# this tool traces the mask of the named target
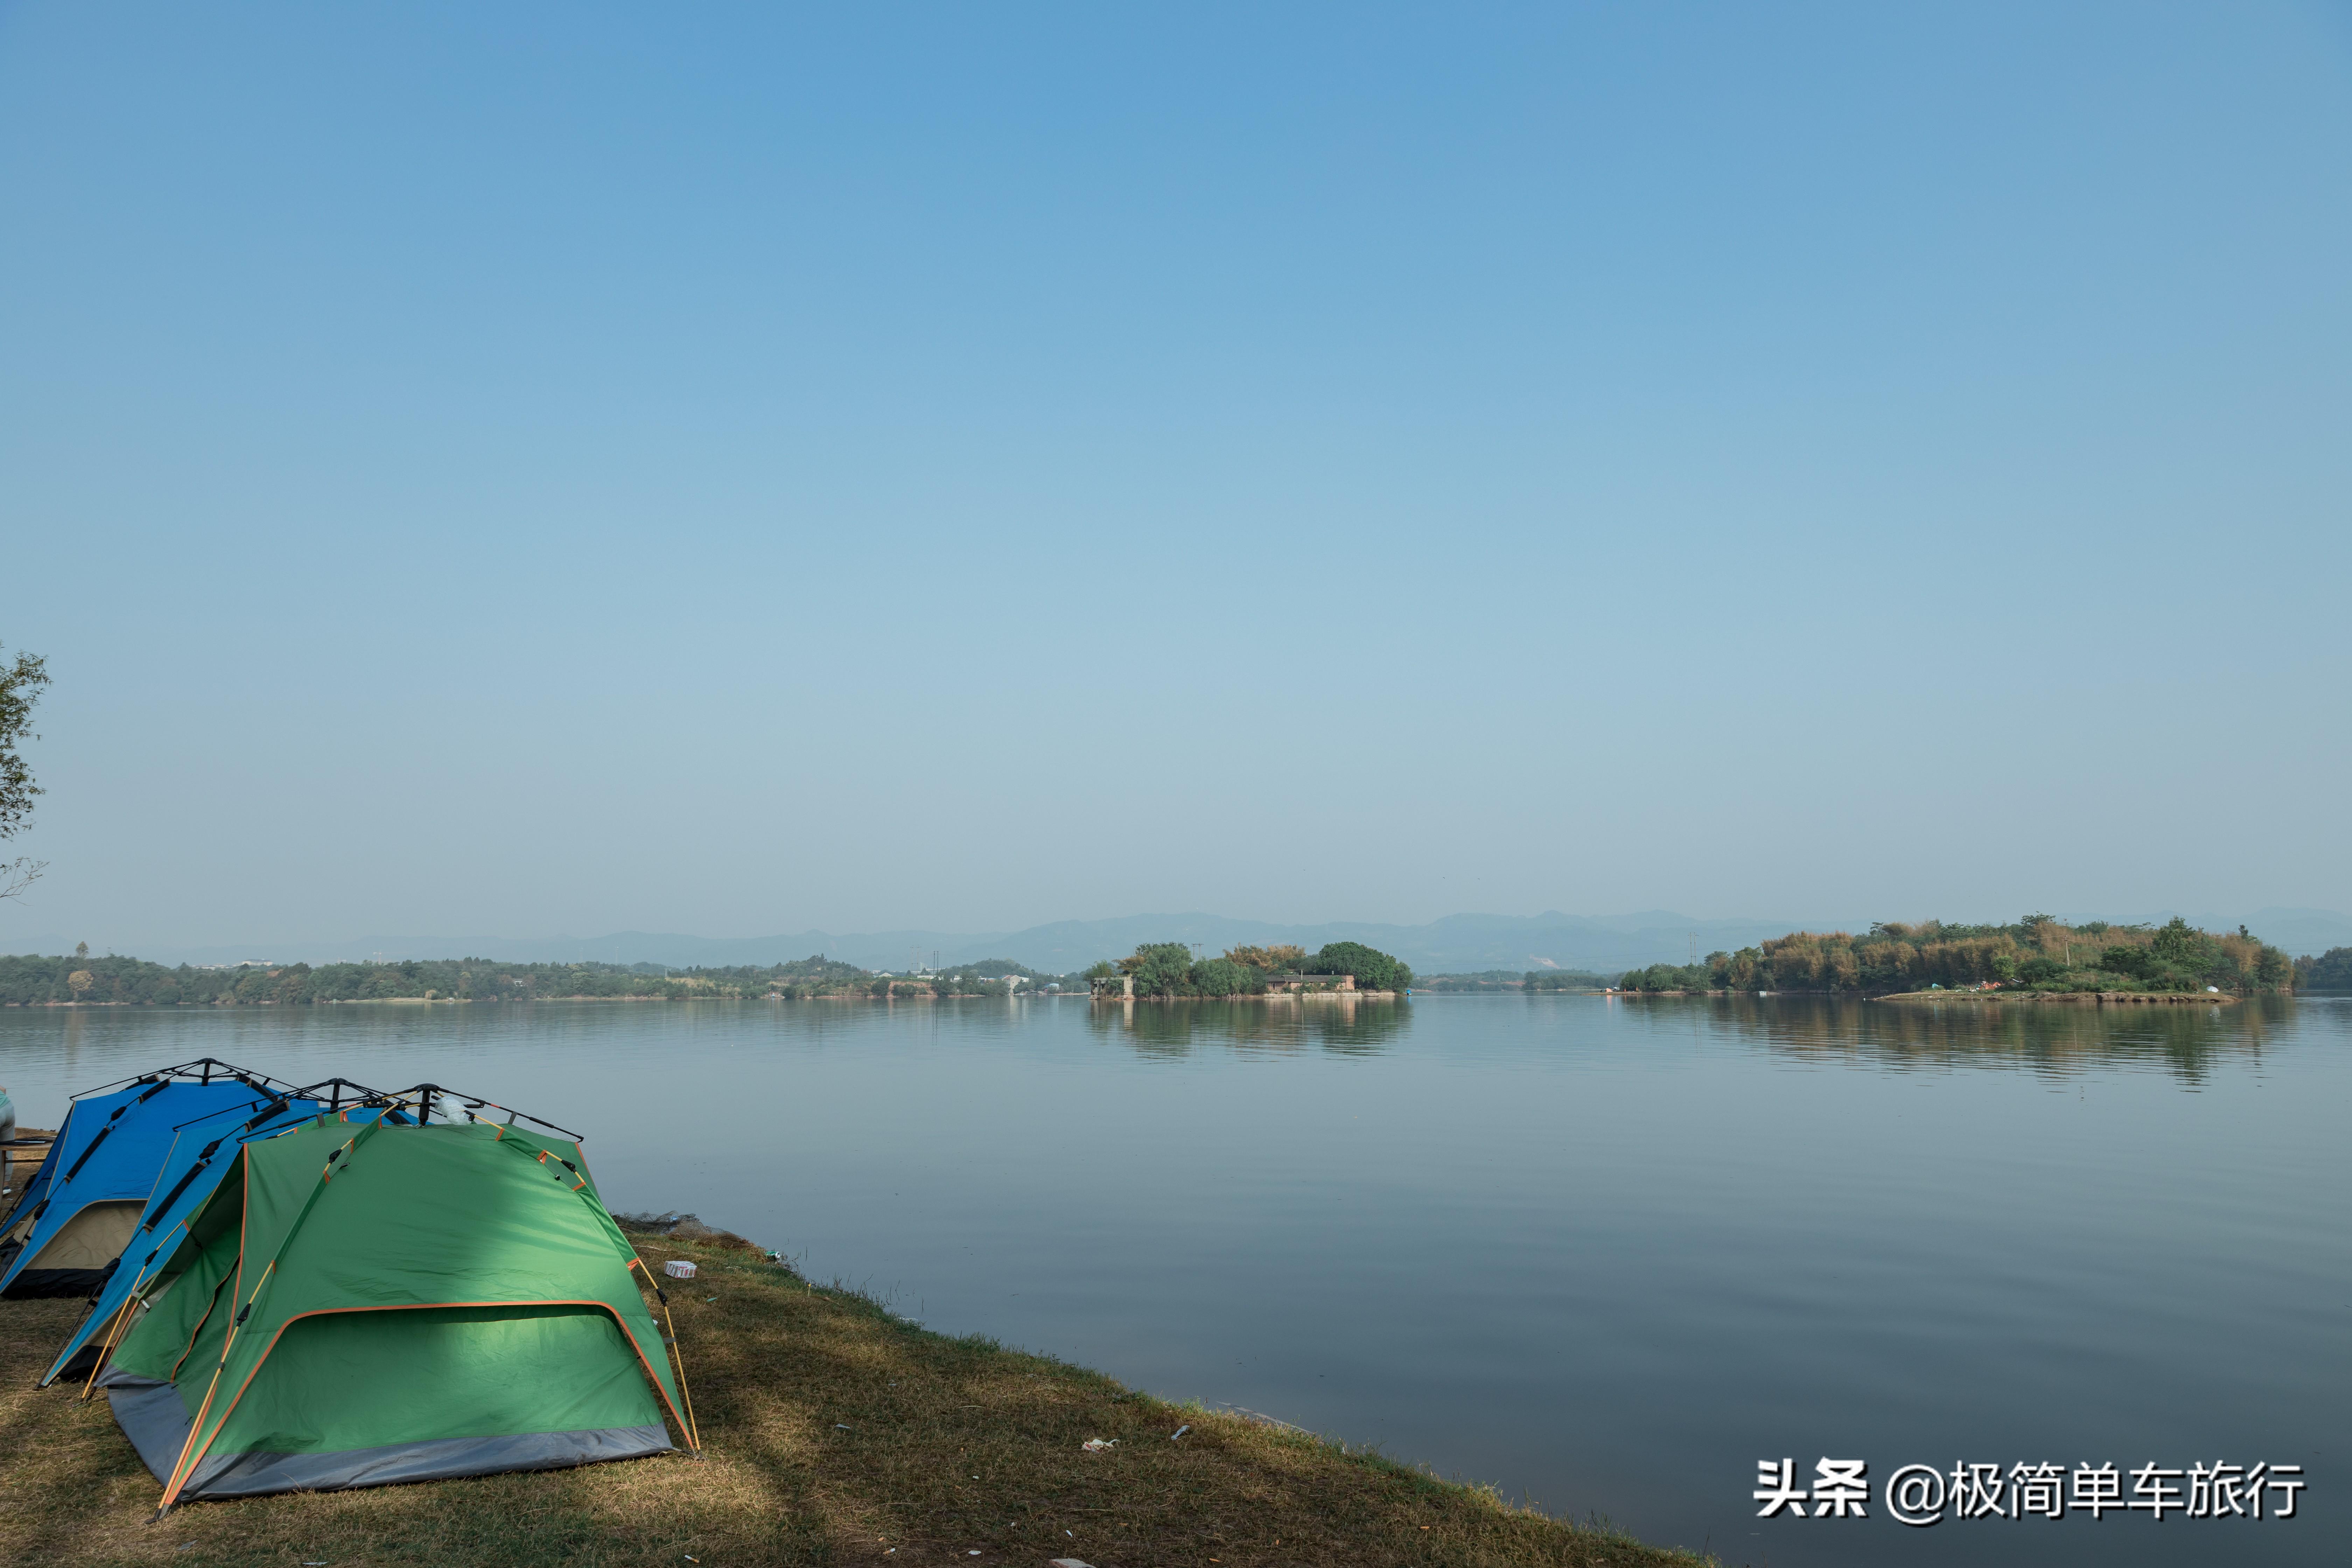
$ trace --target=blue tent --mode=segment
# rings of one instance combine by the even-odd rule
[[[79,1295],[99,1287],[136,1229],[182,1123],[252,1102],[276,1089],[275,1081],[208,1058],[79,1097],[0,1242],[0,1298]]]
[[[286,1094],[245,1092],[236,1104],[200,1116],[178,1128],[131,1239],[95,1291],[93,1304],[40,1381],[43,1387],[63,1376],[81,1376],[105,1356],[122,1326],[113,1321],[156,1263],[173,1253],[178,1231],[212,1194],[246,1142],[290,1131],[324,1114],[360,1123],[383,1117],[404,1125],[413,1117],[391,1106],[387,1097],[339,1078]]]
[[[68,1109],[66,1120],[11,1214],[7,1229],[0,1234],[0,1279],[13,1275],[23,1259],[24,1247],[31,1230],[48,1214],[48,1193],[55,1184],[68,1142],[87,1142],[89,1131],[128,1106],[142,1087],[137,1084],[116,1092],[95,1091]],[[77,1126],[76,1113],[85,1102],[89,1108]]]

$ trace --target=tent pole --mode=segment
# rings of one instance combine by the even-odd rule
[[[698,1458],[701,1452],[698,1432],[698,1424],[696,1420],[683,1360],[682,1345],[678,1342],[667,1302],[666,1290],[656,1284],[656,1294],[663,1310],[665,1323],[669,1331],[670,1348],[677,1372],[681,1395],[685,1403],[689,1441]]]
[[[681,1394],[686,1405],[696,1456],[700,1458],[702,1450],[698,1431],[698,1420],[695,1413],[683,1357],[682,1344],[677,1343],[674,1323],[670,1320],[667,1304],[664,1301],[665,1322],[670,1327],[672,1342],[671,1350],[677,1371]]]
[[[182,1468],[187,1464],[189,1452],[207,1415],[236,1335],[236,1327],[232,1324],[226,1337],[222,1356],[184,1445],[181,1454],[173,1469],[155,1518],[159,1521],[173,1504],[182,1483]]]
[[[630,1263],[640,1270],[653,1288],[663,1312],[665,1325],[668,1330],[667,1345],[677,1373],[680,1392],[685,1405],[685,1421],[681,1424],[682,1434],[688,1437],[690,1449],[698,1459],[701,1456],[698,1425],[695,1420],[683,1363],[682,1346],[678,1342],[669,1310],[666,1290],[652,1274],[650,1268],[633,1250]]]
[[[276,1258],[264,1269],[260,1279],[235,1317],[231,1319],[225,1339],[220,1361],[184,1447],[181,1461],[176,1465],[156,1517],[159,1521],[176,1498],[178,1491],[193,1476],[194,1469],[209,1448],[212,1438],[207,1438],[191,1460],[188,1451],[202,1426],[216,1392],[218,1384],[232,1352],[244,1321],[274,1272]],[[227,1413],[224,1412],[224,1425]],[[214,1436],[219,1436],[216,1428]]]
[[[92,1396],[96,1376],[105,1365],[137,1298],[139,1285],[145,1273],[143,1267],[114,1317],[80,1395],[79,1403],[88,1403]]]

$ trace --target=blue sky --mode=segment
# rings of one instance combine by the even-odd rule
[[[11,847],[51,865],[0,930],[122,945],[422,931],[992,929],[1169,908],[1296,921],[1648,908],[1815,920],[2351,904],[2344,615],[2352,439],[2352,14],[2341,6],[865,8],[12,5],[0,12],[1,641],[48,656],[37,827]]]

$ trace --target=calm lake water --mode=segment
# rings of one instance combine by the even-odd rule
[[[979,1332],[1096,1367],[1162,1395],[1244,1405],[1579,1516],[1597,1511],[1651,1541],[1711,1549],[1734,1564],[2345,1563],[2352,1560],[2344,1429],[2352,1390],[2352,1001],[2310,998],[2212,1008],[1942,1010],[1796,1000],[1623,1002],[1577,996],[1439,996],[1356,1007],[998,1003],[598,1005],[265,1011],[0,1011],[0,1071],[29,1125],[53,1125],[69,1090],[203,1053],[301,1081],[338,1073],[386,1087],[440,1080],[580,1130],[607,1199],[619,1208],[684,1208],[793,1254],[810,1275],[866,1287],[943,1331]],[[1886,1517],[1884,1480],[1901,1465],[2023,1461],[2134,1468],[2302,1464],[2296,1519],[1978,1521],[1909,1530]],[[1803,1487],[1824,1455],[1868,1462],[1868,1519],[1756,1519],[1757,1461],[1790,1456]]]

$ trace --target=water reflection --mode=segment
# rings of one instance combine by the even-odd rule
[[[2223,1062],[2260,1057],[2272,1037],[2292,1027],[2296,1003],[2291,997],[2263,996],[2230,1004],[2123,1005],[1886,1003],[1828,997],[1735,997],[1626,999],[1619,1004],[1671,1027],[1680,1008],[1704,1027],[1790,1055],[1814,1059],[1865,1058],[1896,1068],[2018,1068],[2055,1076],[2117,1067],[2162,1068],[2189,1084],[2200,1084]]]
[[[52,1126],[71,1090],[205,1053],[298,1079],[460,1082],[585,1132],[603,1191],[625,1208],[688,1208],[913,1303],[934,1326],[1051,1351],[1159,1393],[1247,1405],[1576,1513],[1598,1507],[1644,1536],[1790,1568],[1921,1568],[1992,1561],[2030,1568],[2352,1563],[2339,1432],[2352,1379],[2342,1348],[2352,1269],[2342,1194],[2352,1188],[2352,1003],[2308,998],[2181,1007],[1901,1005],[1803,997],[1649,999],[1465,994],[1392,1002],[1092,1004],[1085,999],[246,1009],[0,1010],[0,1072],[31,1123]],[[1759,1456],[1911,1458],[2266,1459],[2309,1465],[2308,1519],[2231,1533],[2147,1519],[1906,1531],[1874,1506],[1853,1528],[1757,1520],[1750,1494]]]
[[[1376,1056],[1399,1041],[1409,1026],[1412,1009],[1401,1002],[1341,996],[1289,1002],[1193,1000],[1108,1002],[1090,1005],[1086,1016],[1088,1031],[1097,1037],[1115,1040],[1146,1058],[1181,1058],[1202,1046],[1225,1047],[1247,1053],[1290,1053],[1317,1048],[1339,1056]]]

